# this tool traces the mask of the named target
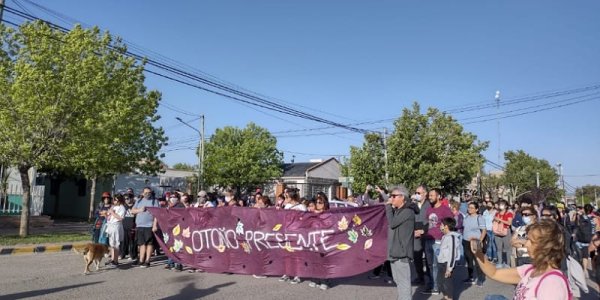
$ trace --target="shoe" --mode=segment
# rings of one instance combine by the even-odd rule
[[[477,281],[476,286],[481,288],[482,286],[483,288],[483,282],[478,282]]]
[[[325,283],[322,283],[317,287],[320,287],[318,288],[322,290],[326,290],[330,287]]]
[[[427,289],[421,292],[424,294],[431,295],[438,295],[440,294],[439,290],[433,289]]]
[[[286,282],[290,280],[289,276],[285,275],[284,275],[278,280],[281,282]]]
[[[419,286],[424,284],[426,282],[422,279],[416,279],[412,281],[411,284],[411,285],[415,286]]]
[[[389,278],[386,278],[384,281],[388,284],[393,284],[394,283],[393,279]]]
[[[137,266],[140,265],[139,259],[138,261],[137,259],[133,261],[132,264],[133,266]]]
[[[147,262],[139,265],[141,266],[139,267],[144,268],[149,268],[150,266],[150,262]]]
[[[291,280],[290,281],[289,283],[292,284],[297,284],[301,283],[301,281],[299,277],[297,276],[295,277]]]
[[[175,266],[175,271],[177,272],[181,272],[183,270],[183,266],[180,264]]]
[[[252,275],[254,278],[258,279],[262,279],[267,278],[267,276],[259,275]]]
[[[109,261],[106,261],[104,265],[106,266],[110,265],[113,261],[111,260],[107,260]]]
[[[374,280],[375,279],[379,279],[382,277],[379,275],[372,275],[368,276],[368,279]]]
[[[469,285],[475,284],[475,279],[469,278],[463,281],[464,284],[471,284]]]
[[[309,281],[308,286],[312,288],[317,287],[318,284],[317,283],[313,281]]]

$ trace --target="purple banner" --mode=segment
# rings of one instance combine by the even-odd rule
[[[387,222],[383,205],[369,207],[332,209],[328,212],[320,214],[288,210],[263,209],[236,207],[170,209],[158,208],[147,208],[157,219],[162,232],[157,237],[162,248],[168,257],[187,266],[201,269],[208,272],[227,272],[239,274],[271,275],[276,276],[284,275],[308,278],[328,278],[347,277],[366,272],[383,263],[387,256]]]

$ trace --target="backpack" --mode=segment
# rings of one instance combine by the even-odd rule
[[[579,216],[577,222],[577,230],[576,234],[577,242],[584,243],[589,243],[591,242],[594,229],[591,220],[592,219],[587,216]]]
[[[568,300],[572,300],[573,299],[573,295],[568,281],[564,274],[560,271],[558,270],[554,270],[549,272],[544,273],[538,282],[536,287],[535,288],[534,294],[537,300],[538,291],[542,282],[547,276],[554,275],[558,276],[563,280],[566,285],[568,293]],[[526,275],[535,268],[532,265],[525,271],[524,275]]]
[[[454,258],[454,262],[451,262],[451,266],[453,266],[458,262],[463,260],[464,256],[464,250],[461,240],[462,242],[462,238],[459,234],[459,236],[451,235],[452,243],[452,257]]]

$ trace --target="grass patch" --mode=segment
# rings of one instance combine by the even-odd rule
[[[10,246],[20,244],[35,244],[54,243],[73,242],[90,241],[92,236],[88,233],[50,233],[48,234],[38,234],[30,235],[26,238],[22,238],[18,235],[0,236],[0,246]]]

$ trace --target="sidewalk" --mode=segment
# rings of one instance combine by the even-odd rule
[[[48,253],[72,250],[74,248],[80,248],[91,241],[81,241],[79,242],[49,243],[39,244],[21,244],[4,246],[0,245],[0,256],[6,255],[21,254]],[[83,222],[62,221],[58,220],[49,226],[39,227],[34,227],[30,228],[30,234],[41,234],[64,233],[88,233],[90,228],[90,224]],[[0,235],[18,235],[20,229],[16,228],[0,228]]]
[[[82,242],[77,242],[55,243],[42,244],[26,245],[22,245],[0,246],[0,256],[6,255],[23,254],[51,253],[65,251],[69,251],[75,249],[83,248],[90,241],[84,241]]]

